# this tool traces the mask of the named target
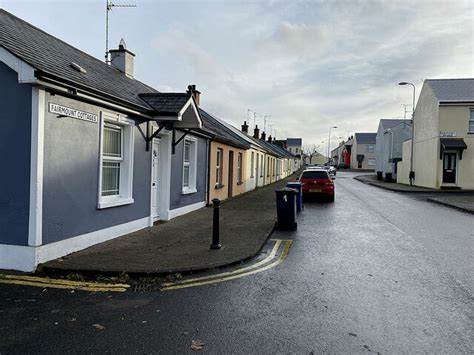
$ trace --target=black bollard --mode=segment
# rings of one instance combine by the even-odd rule
[[[213,198],[215,199],[212,199],[213,207],[213,230],[212,243],[210,247],[211,250],[217,250],[221,248],[221,245],[219,241],[219,215],[220,205],[221,201],[217,198]]]

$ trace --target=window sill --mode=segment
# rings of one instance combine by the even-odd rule
[[[220,184],[216,184],[215,187],[215,189],[222,189],[225,185]]]
[[[197,192],[197,189],[193,188],[195,189],[183,189],[182,191],[182,195],[192,194]]]
[[[102,200],[98,202],[98,204],[97,208],[99,209],[103,209],[120,206],[126,205],[134,203],[134,199],[132,198],[112,198],[110,199],[102,199]]]

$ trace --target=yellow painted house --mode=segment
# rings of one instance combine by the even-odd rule
[[[441,79],[425,80],[416,106],[414,118],[413,168],[414,176],[413,185],[438,189],[446,188],[465,189],[474,189],[474,79]],[[411,138],[403,143],[402,161],[398,163],[398,169],[397,182],[408,184],[411,165]]]

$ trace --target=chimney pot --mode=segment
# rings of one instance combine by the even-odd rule
[[[252,136],[256,139],[260,138],[259,137],[259,132],[258,125],[256,125],[254,131],[254,135]]]
[[[264,132],[262,132],[261,135],[261,140],[265,141],[266,137],[266,133]]]
[[[246,133],[247,135],[248,133],[248,129],[249,127],[246,121],[244,121],[244,123],[241,127],[242,132]]]
[[[269,134],[268,141],[269,142],[271,143],[272,141],[272,136],[270,135]]]
[[[193,96],[197,106],[201,105],[200,104],[200,100],[201,92],[196,89],[196,85],[188,85],[188,93],[189,93]]]
[[[134,60],[135,54],[130,51],[126,49],[126,45],[124,40],[122,38],[119,44],[118,49],[111,50],[109,51],[110,55],[110,64],[117,69],[124,73],[127,77],[133,78],[134,74]]]

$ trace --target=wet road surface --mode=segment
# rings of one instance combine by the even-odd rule
[[[204,342],[203,352],[216,354],[231,353],[383,353],[419,352],[436,353],[469,353],[474,351],[474,261],[474,216],[407,196],[365,185],[352,179],[353,174],[341,172],[336,179],[336,203],[308,203],[298,218],[298,232],[274,232],[272,239],[293,240],[289,255],[283,263],[266,271],[220,283],[162,292],[128,292],[116,294],[47,289],[0,284],[0,353],[182,353],[191,352],[191,340],[199,339]]]

